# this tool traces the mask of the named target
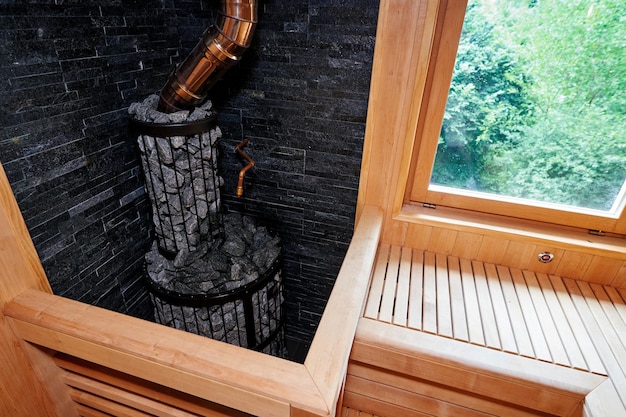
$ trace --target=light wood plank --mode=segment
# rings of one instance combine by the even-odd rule
[[[480,248],[483,236],[478,234],[465,232],[459,232],[452,250],[452,255],[459,258],[471,259],[475,259],[477,255]]]
[[[501,263],[504,257],[510,240],[498,238],[491,236],[483,236],[483,237],[477,258],[486,263],[490,263],[497,264]]]
[[[565,349],[562,344],[557,330],[552,318],[535,274],[529,271],[523,271],[524,278],[529,289],[532,301],[540,321],[540,324],[546,341],[550,350],[551,356],[554,362],[566,366],[570,366]]]
[[[486,413],[441,400],[441,398],[421,394],[412,390],[407,390],[398,388],[392,385],[382,384],[375,380],[357,377],[349,374],[346,381],[346,389],[377,400],[382,403],[394,406],[401,406],[409,410],[413,413],[424,413],[431,416],[439,415],[444,416],[483,417],[489,417]],[[370,410],[373,412],[380,412],[377,410]]]
[[[76,406],[78,412],[81,417],[115,417],[110,414],[102,412],[80,404],[77,404],[77,408]]]
[[[27,291],[15,299],[7,308],[14,327],[22,339],[122,372],[251,414],[284,417],[289,415],[291,409],[317,410],[322,416],[328,410],[304,366],[181,331],[59,297],[35,291]]]
[[[418,330],[422,330],[423,295],[424,273],[424,255],[422,250],[413,250],[411,270],[410,294],[409,301],[408,322],[407,326]]]
[[[511,273],[517,296],[519,300],[527,329],[530,336],[536,358],[548,362],[553,362],[551,354],[536,311],[533,305],[532,298],[523,276],[522,271],[518,269],[512,269]]]
[[[34,289],[51,293],[51,289],[2,165],[0,163],[0,362],[3,368],[0,377],[0,415],[15,417],[55,417],[78,416],[67,391],[63,393],[55,386],[49,386],[47,381],[39,378],[50,374],[50,357],[38,355],[34,358],[16,336],[7,321],[2,310],[14,297],[28,289]]]
[[[580,279],[584,278],[588,269],[592,262],[594,257],[593,255],[574,251],[565,251],[561,260],[558,266],[554,272],[554,275],[576,279]]]
[[[608,341],[605,336],[605,328],[606,324],[602,319],[602,314],[595,314],[600,312],[601,308],[597,305],[594,306],[593,300],[587,298],[579,286],[579,282],[569,279],[564,278],[563,281],[570,294],[572,299],[590,337],[607,370],[610,379],[610,383],[614,385],[621,401],[621,406],[622,414],[626,415],[626,376],[621,368],[620,358],[614,354],[613,349],[614,343]],[[619,413],[608,415],[621,415]],[[585,291],[589,295],[590,291]]]
[[[431,252],[424,252],[424,266],[423,289],[423,321],[422,330],[430,333],[437,334],[437,298],[436,275],[436,270],[435,255]]]
[[[563,311],[560,303],[547,275],[543,274],[536,274],[540,286],[545,300],[560,337],[561,342],[564,347],[567,354],[570,365],[575,368],[580,369],[587,370],[588,368],[585,360],[567,319]]]
[[[585,404],[586,412],[585,417],[605,417],[622,416],[626,415],[626,409],[612,380],[607,380],[589,394],[585,399]]]
[[[398,277],[400,265],[401,248],[398,246],[392,246],[387,267],[387,271],[385,277],[385,281],[383,289],[380,310],[378,320],[390,323],[392,322]]]
[[[453,338],[452,314],[451,309],[450,289],[449,276],[447,264],[447,257],[442,254],[436,254],[435,259],[436,264],[435,271],[436,276],[437,322],[437,334],[443,336]]]
[[[249,414],[230,409],[218,404],[157,384],[120,372],[61,354],[57,354],[54,359],[57,365],[68,372],[101,382],[141,396],[150,398],[161,403],[207,417],[217,417],[227,415],[231,417],[249,417]]]
[[[438,384],[433,384],[426,380],[413,378],[398,372],[391,372],[378,368],[374,364],[368,365],[352,362],[349,368],[349,375],[376,382],[380,384],[397,388],[435,399],[444,403],[460,405],[468,409],[494,416],[536,417],[536,413],[505,404],[500,401],[478,396],[455,389],[451,389]],[[469,411],[462,409],[455,414],[451,413],[452,416],[461,415],[465,417]],[[346,389],[355,390],[355,387],[348,385]],[[419,411],[426,411],[424,408]]]
[[[618,274],[623,263],[623,260],[616,259],[595,255],[593,258],[582,280],[597,283],[604,285],[610,285]]]
[[[574,329],[574,334],[583,354],[587,365],[587,369],[594,373],[603,374],[608,374],[604,366],[600,357],[597,352],[589,335],[586,330],[581,318],[577,311],[572,299],[569,294],[565,285],[560,277],[550,276],[550,280],[559,300],[561,306],[569,322],[572,329]]]
[[[399,271],[395,305],[393,320],[394,325],[407,326],[408,310],[411,273],[412,251],[410,248],[402,248],[401,258]]]
[[[626,379],[626,347],[622,342],[610,318],[604,310],[600,300],[597,299],[589,283],[578,281],[577,284],[581,293],[585,298],[586,302],[601,330],[605,340],[609,345],[614,356],[619,366],[618,368],[609,368],[609,372],[612,378],[616,374],[622,374]],[[626,400],[626,389],[623,393]],[[619,386],[626,388],[626,384]]]
[[[70,396],[75,402],[93,409],[119,417],[151,417],[150,415],[139,410],[136,410],[125,405],[114,402],[106,398],[100,397],[91,393],[78,390],[71,390]]]
[[[626,324],[623,320],[617,309],[617,305],[613,303],[603,286],[591,283],[589,285],[598,301],[621,342],[623,346],[626,346]]]
[[[485,264],[485,271],[490,295],[501,344],[501,348],[505,351],[518,354],[518,350],[511,322],[497,272],[495,265],[491,264]]]
[[[482,325],[485,338],[486,346],[498,349],[502,348],[500,341],[499,335],[489,290],[489,286],[484,266],[482,263],[474,261],[472,263],[472,267],[476,287],[477,299],[478,299]]]
[[[536,262],[537,253],[538,253],[536,245],[531,244],[514,240],[511,240],[508,245],[502,261],[502,265],[512,268],[523,269],[531,269],[532,264]]]
[[[457,231],[445,228],[433,228],[428,246],[429,250],[430,251],[441,254],[449,254],[452,252],[456,239],[457,235]]]
[[[92,394],[141,411],[151,415],[162,417],[198,417],[199,414],[188,412],[137,394],[97,381],[75,374],[67,373],[65,379],[66,384],[78,390]]]
[[[369,319],[361,319],[351,357],[353,361],[369,364],[418,379],[423,379],[489,398],[497,398],[502,401],[552,414],[568,416],[578,407],[584,396],[604,381],[605,377],[543,362],[462,342],[379,322]]]
[[[377,251],[381,236],[383,213],[380,208],[368,206],[362,212],[357,220],[354,234],[341,267],[305,360],[304,366],[330,414],[335,412],[339,400],[345,376],[351,349],[359,318],[362,314]],[[320,404],[311,409],[315,411],[321,409]]]
[[[451,256],[448,259],[448,268],[450,292],[450,299],[452,318],[453,335],[456,340],[469,341],[469,333],[466,318],[466,309],[464,300],[459,259]]]
[[[621,266],[621,267],[613,279],[609,284],[614,287],[622,289],[626,289],[626,261],[624,261]],[[587,280],[590,281],[594,281],[591,279]]]
[[[535,358],[535,354],[522,311],[515,287],[512,279],[510,269],[498,265],[497,271],[500,282],[505,303],[509,314],[517,348],[517,353],[523,356]]]
[[[466,311],[466,316],[468,325],[469,341],[472,343],[484,346],[485,342],[479,304],[478,299],[471,262],[466,259],[460,259],[460,265],[464,299],[464,303]]]
[[[381,243],[377,255],[376,264],[373,275],[370,289],[364,315],[366,317],[377,319],[380,309],[380,305],[385,279],[390,250],[390,245]]]
[[[433,417],[433,415],[419,412],[411,409],[388,403],[383,402],[375,398],[351,391],[346,391],[345,396],[345,401],[350,404],[350,406],[360,410],[363,410],[369,414],[386,417]]]

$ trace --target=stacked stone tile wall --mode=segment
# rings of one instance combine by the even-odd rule
[[[0,2],[0,159],[5,169],[54,292],[64,296],[136,316],[149,318],[153,315],[141,280],[143,256],[150,244],[149,206],[144,192],[134,140],[129,139],[127,106],[131,103],[157,90],[167,77],[181,49],[176,17],[171,4],[158,0],[135,2],[112,0],[16,1]]]
[[[218,122],[224,134],[221,142],[227,206],[253,215],[282,234],[283,244],[288,339],[307,344],[312,338],[342,262],[353,231],[379,1],[371,0],[269,0],[261,2],[258,25],[253,44],[239,66],[231,70],[213,93],[212,98],[219,111]],[[245,150],[257,163],[246,176],[243,199],[233,197],[238,172],[244,162],[234,155],[233,148],[244,138],[251,139]]]
[[[0,3],[0,86],[0,160],[7,171],[55,293],[135,315],[151,315],[144,290],[139,284],[143,256],[150,244],[149,207],[139,172],[139,159],[127,129],[127,106],[160,89],[176,62],[180,62],[197,41],[204,29],[215,21],[218,0],[146,0],[139,2],[116,0],[9,0]],[[283,245],[287,337],[305,343],[311,340],[352,234],[379,1],[371,0],[259,0],[259,22],[253,43],[241,62],[213,90],[210,97],[219,113],[218,122],[223,132],[222,146],[225,207],[252,215],[281,234]],[[244,164],[234,153],[234,147],[244,138],[251,139],[245,150],[256,160],[256,167],[246,174],[244,198],[235,198],[237,174]]]

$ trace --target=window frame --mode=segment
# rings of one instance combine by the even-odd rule
[[[460,190],[445,192],[443,187],[430,185],[430,179],[436,153],[439,136],[458,48],[467,4],[465,0],[441,0],[439,4],[439,9],[432,37],[426,80],[423,89],[415,99],[419,102],[419,110],[412,140],[411,157],[403,200],[404,204],[415,206],[444,207],[456,210],[489,215],[495,218],[512,218],[596,231],[607,233],[626,234],[626,198],[622,199],[616,210],[612,213],[519,199]]]

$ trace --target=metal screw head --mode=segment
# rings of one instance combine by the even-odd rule
[[[548,252],[541,252],[538,256],[538,260],[543,263],[548,263],[552,261],[554,257],[554,256],[552,253]]]

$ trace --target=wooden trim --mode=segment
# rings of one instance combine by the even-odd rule
[[[100,384],[115,388],[120,391],[131,393],[140,397],[145,397],[163,404],[198,415],[213,417],[219,416],[240,417],[250,417],[249,414],[236,411],[214,403],[208,402],[197,397],[137,378],[124,373],[115,371],[95,364],[62,354],[57,354],[53,361],[65,371],[67,384],[72,385],[68,378],[75,378],[79,377]],[[168,409],[164,406],[163,410]]]
[[[502,401],[522,407],[562,416],[569,416],[583,401],[586,395],[606,380],[605,376],[580,371],[477,346],[363,318],[359,324],[351,360],[412,377],[488,398],[497,398]]]
[[[359,318],[362,313],[378,246],[382,224],[382,210],[367,206],[361,215],[348,250],[304,363],[326,404],[333,410],[338,401],[345,376],[350,353]]]
[[[412,142],[416,120],[410,120],[408,112],[415,116],[419,111],[420,100],[414,100],[414,95],[424,87],[426,71],[426,62],[424,58],[430,54],[435,21],[440,8],[440,0],[382,0],[380,4],[366,127],[361,176],[357,206],[357,214],[367,205],[382,207],[385,211],[385,233],[390,233],[392,208],[397,198],[399,186],[404,191],[401,175],[408,175],[411,148],[405,147]]]
[[[334,415],[343,385],[348,359],[359,317],[362,311],[382,227],[382,212],[379,208],[369,207],[362,211],[350,246],[304,365],[295,363],[212,340],[199,336],[52,295],[37,288],[25,291],[14,297],[4,309],[7,319],[20,339],[120,372],[228,407],[262,417],[322,417]],[[73,395],[82,399],[99,400],[74,391]],[[31,415],[46,415],[36,412]]]
[[[594,255],[626,260],[626,243],[623,237],[595,236],[579,229],[561,227],[557,228],[547,224],[525,220],[498,217],[482,213],[478,213],[440,207],[433,209],[420,207],[413,205],[405,205],[401,213],[394,220],[406,222],[445,228],[458,231],[480,234],[521,242],[555,246],[563,249],[574,250]]]
[[[379,402],[387,402],[408,408],[413,407],[412,412],[417,408],[428,415],[447,416],[499,416],[536,417],[537,413],[528,411],[491,399],[421,380],[399,373],[389,372],[380,368],[352,361],[348,369],[349,381],[346,388],[347,393],[364,395]],[[361,404],[347,402],[347,406],[361,406]],[[373,412],[382,411],[384,408],[367,409]],[[379,395],[380,390],[388,392],[387,396]],[[393,393],[400,390],[400,395]],[[369,380],[369,385],[363,382]],[[445,407],[446,413],[442,412]]]
[[[57,387],[48,386],[58,378],[53,368],[48,367],[48,357],[40,352],[35,352],[17,338],[1,309],[16,296],[29,288],[51,294],[51,289],[46,277],[3,168],[0,163],[0,361],[2,368],[0,375],[0,414],[15,417],[29,417],[33,416],[54,417],[77,416],[75,411],[68,400],[67,393]]]
[[[322,416],[327,414],[325,405],[303,366],[248,350],[92,306],[37,291],[30,290],[17,297],[6,309],[6,313],[11,319],[19,337],[30,342],[162,385],[254,415],[270,417],[289,417],[291,406],[314,411]]]
[[[413,149],[413,156],[410,169],[411,175],[403,182],[406,186],[403,190],[404,201],[426,201],[433,166],[452,77],[467,6],[467,0],[449,0],[444,2],[440,16],[435,23],[434,44],[432,54],[426,58],[428,62],[426,78],[423,90],[414,96],[414,100],[419,100],[422,104],[420,113],[413,116],[417,121],[415,131],[413,129],[412,142],[407,145]]]

